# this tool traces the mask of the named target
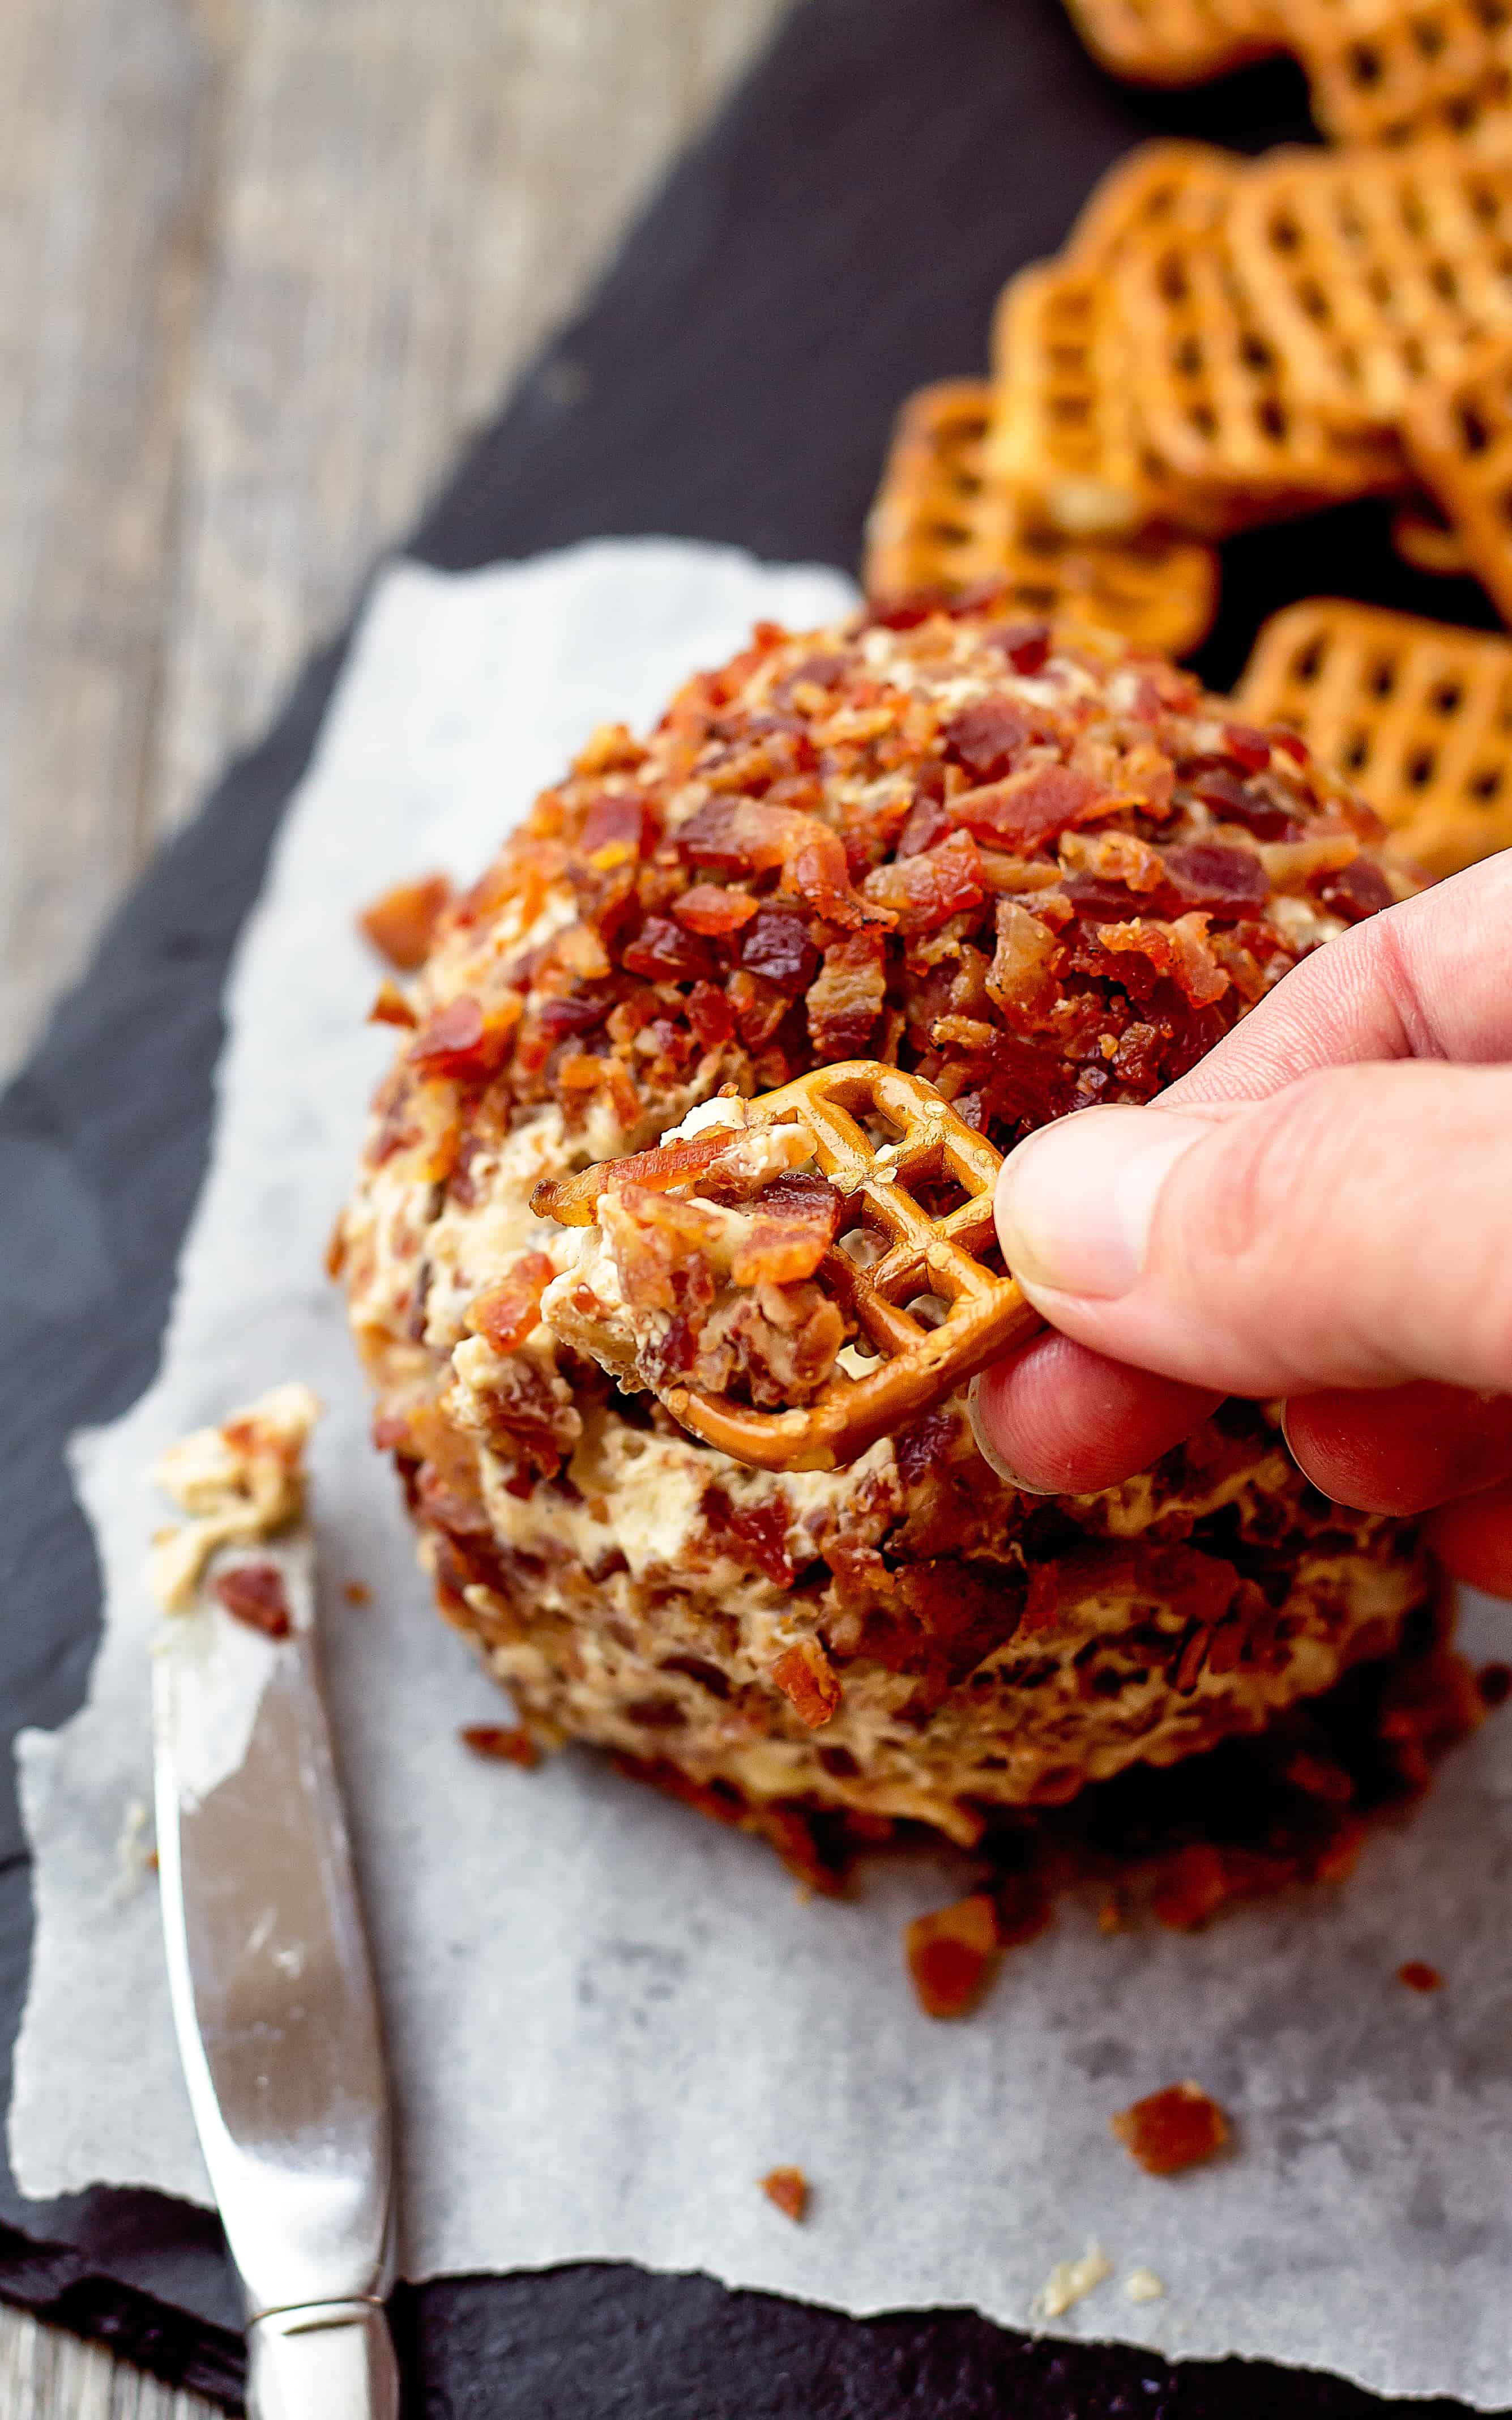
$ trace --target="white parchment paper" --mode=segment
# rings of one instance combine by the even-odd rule
[[[379,585],[234,969],[211,1168],[186,1247],[161,1378],[125,1419],[76,1441],[75,1468],[106,1575],[106,1629],[86,1707],[59,1732],[23,1738],[22,1783],[37,1864],[38,1939],[9,2128],[23,2190],[44,2196],[103,2180],[208,2198],[171,2037],[153,1890],[120,1883],[116,1849],[128,1803],[149,1793],[145,1545],[161,1513],[144,1475],[163,1444],[285,1376],[309,1379],[330,1406],[314,1451],[330,1690],[386,2010],[402,2133],[404,2262],[410,2276],[618,2257],[775,2289],[856,2311],[954,2303],[1023,2325],[1052,2264],[1101,2242],[1115,2273],[1059,2324],[1064,2334],[1121,2337],[1188,2356],[1242,2352],[1337,2369],[1379,2389],[1512,2404],[1512,1715],[1456,1755],[1415,1821],[1375,1838],[1350,1885],[1231,1917],[1203,1935],[1100,1935],[1088,1909],[1064,1908],[1052,1933],[1013,1958],[981,2012],[953,2026],[919,2014],[902,1970],[899,1928],[954,1879],[925,1860],[876,1868],[856,1904],[803,1900],[769,1854],[570,1752],[530,1776],[469,1758],[456,1727],[497,1717],[496,1693],[428,1606],[319,1258],[391,1037],[361,1023],[376,978],[351,929],[354,910],[387,883],[438,864],[466,876],[596,721],[649,719],[683,673],[733,650],[756,615],[814,623],[848,601],[837,576],[684,544],[625,541],[455,580],[402,566]],[[1137,2095],[1190,2074],[1238,2119],[1236,2156],[1171,2181],[1146,2178],[1110,2138],[1107,2117]],[[775,2163],[803,2164],[816,2188],[809,2223],[795,2228],[755,2189]],[[1395,1980],[1404,1958],[1439,1965],[1447,1988],[1425,1999]],[[1135,2305],[1121,2289],[1136,2265],[1165,2280],[1165,2300]],[[1485,1652],[1506,1650],[1494,1608],[1479,1607]]]

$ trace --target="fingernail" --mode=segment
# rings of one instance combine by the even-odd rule
[[[1211,1129],[1207,1124],[1151,1108],[1111,1106],[1084,1110],[1036,1133],[1010,1155],[999,1180],[995,1203],[997,1232],[1009,1267],[1023,1286],[1113,1300],[1131,1291],[1142,1272],[1155,1207],[1172,1166]]]
[[[981,1405],[981,1390],[991,1373],[986,1371],[971,1380],[967,1392],[967,1409],[968,1420],[979,1453],[998,1479],[1021,1494],[1042,1497],[1054,1492],[1040,1487],[1026,1481],[1005,1458],[992,1438]]]

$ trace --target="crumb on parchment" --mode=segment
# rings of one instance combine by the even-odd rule
[[[1124,2282],[1123,2292],[1126,2299],[1134,2304],[1146,2304],[1164,2299],[1167,2290],[1163,2279],[1149,2267],[1139,2266],[1131,2271]]]
[[[802,2222],[806,2215],[810,2190],[805,2172],[797,2166],[780,2165],[770,2170],[761,2180],[761,2189],[767,2198],[789,2219],[795,2224]]]
[[[152,1475],[189,1518],[156,1533],[149,1557],[148,1576],[155,1597],[165,1613],[186,1612],[208,1562],[224,1546],[261,1543],[301,1517],[305,1499],[304,1449],[322,1406],[311,1388],[289,1381],[229,1414],[224,1421],[190,1433],[162,1453]]]
[[[1197,2084],[1185,2080],[1144,2098],[1110,2118],[1111,2131],[1148,2174],[1162,2176],[1174,2174],[1212,2157],[1228,2141],[1229,2128],[1224,2111]]]
[[[1031,2304],[1031,2319],[1051,2322],[1062,2317],[1113,2273],[1113,2265],[1103,2247],[1094,2242],[1079,2258],[1057,2261]]]
[[[1410,1989],[1420,1993],[1430,1993],[1442,1988],[1444,1979],[1441,1972],[1429,1963],[1419,1960],[1412,1960],[1403,1963],[1397,1970],[1397,1979]]]
[[[157,1853],[153,1843],[152,1811],[146,1797],[134,1796],[127,1800],[116,1845],[116,1872],[113,1897],[119,1903],[130,1899],[157,1868]]]
[[[995,1907],[991,1895],[979,1891],[911,1921],[904,1930],[905,1956],[916,1993],[924,2012],[934,2018],[951,2018],[965,2014],[980,1997],[996,1966],[1000,1945]]]
[[[508,1762],[528,1770],[539,1762],[539,1749],[532,1735],[523,1726],[471,1725],[462,1727],[458,1734],[461,1743],[472,1753],[481,1758]]]

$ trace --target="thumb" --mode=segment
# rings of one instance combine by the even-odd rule
[[[1407,1062],[1324,1068],[1256,1103],[1094,1108],[1038,1132],[1010,1156],[999,1181],[995,1214],[1006,1262],[1052,1325],[1107,1357],[1206,1388],[1259,1397],[1429,1379],[1485,1391],[1512,1390],[1512,1068]]]

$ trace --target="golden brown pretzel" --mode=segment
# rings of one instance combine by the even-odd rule
[[[681,1386],[667,1388],[662,1399],[675,1419],[703,1441],[752,1467],[784,1470],[834,1468],[855,1461],[875,1441],[919,1416],[1043,1325],[1011,1277],[994,1265],[993,1195],[1002,1158],[990,1143],[962,1122],[930,1082],[870,1060],[824,1066],[743,1106],[748,1125],[798,1124],[810,1138],[817,1165],[844,1202],[840,1230],[816,1276],[853,1322],[878,1364],[858,1378],[838,1369],[810,1404],[769,1413]],[[538,1190],[534,1206],[566,1225],[594,1224],[598,1198],[612,1181],[612,1164]],[[881,1255],[866,1266],[844,1245],[857,1232],[870,1233]],[[925,1188],[956,1190],[963,1197],[949,1209],[930,1211],[917,1197]],[[932,1322],[909,1306],[930,1303]]]

